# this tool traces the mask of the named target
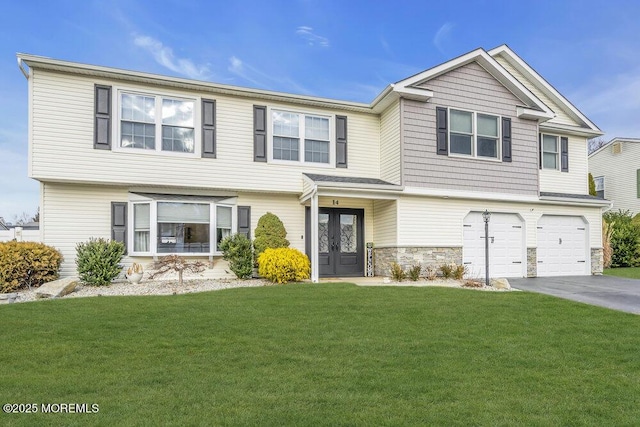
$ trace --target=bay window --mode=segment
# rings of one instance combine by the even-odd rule
[[[151,95],[122,92],[120,96],[120,147],[128,149],[136,149],[168,152],[195,153],[195,101]]]
[[[233,220],[235,206],[225,205],[220,205],[214,202],[203,202],[157,200],[132,202],[132,252],[136,254],[209,254],[219,252],[218,247],[222,239],[232,234],[236,226]]]

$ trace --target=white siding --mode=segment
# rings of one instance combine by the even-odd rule
[[[518,70],[515,68],[501,56],[494,57],[497,61],[502,66],[528,89],[555,113],[557,116],[550,120],[549,123],[555,123],[572,126],[581,126],[581,123],[577,122],[570,116],[555,102],[550,98],[529,80]]]
[[[381,179],[390,182],[397,184],[401,184],[400,143],[400,103],[397,101],[381,114],[380,139],[380,155]]]
[[[374,234],[373,241],[377,247],[386,246],[395,246],[397,241],[398,228],[397,219],[398,215],[397,210],[397,202],[392,200],[376,200],[373,202],[374,210]]]
[[[640,169],[640,143],[628,142],[623,141],[620,154],[613,154],[611,145],[604,148],[589,158],[589,170],[594,177],[605,176],[604,189],[604,197],[613,202],[612,210],[628,210],[635,214],[640,213],[640,199],[637,195],[637,170]]]
[[[157,93],[198,99],[202,97],[216,99],[217,121],[217,159],[179,156],[165,153],[147,153],[112,150],[97,150],[93,148],[94,83],[112,85],[113,99],[117,98],[118,82],[93,79],[81,76],[57,74],[33,69],[33,132],[32,177],[42,180],[60,180],[73,182],[138,185],[161,185],[187,187],[214,188],[253,191],[268,191],[301,192],[301,172],[379,178],[379,138],[380,120],[377,115],[293,106],[284,104],[267,103],[271,107],[333,116],[337,113],[348,116],[348,168],[341,169],[321,166],[253,162],[253,104],[265,105],[265,101],[243,98],[143,86],[125,87],[148,93]],[[113,146],[117,146],[117,103],[113,102]],[[195,133],[200,135],[200,129],[196,128]]]
[[[398,235],[398,246],[445,246],[460,247],[463,243],[463,221],[468,212],[489,210],[490,212],[517,213],[525,220],[526,247],[537,247],[537,222],[542,215],[571,215],[584,216],[587,223],[591,247],[601,248],[601,208],[571,207],[567,206],[531,203],[512,203],[484,201],[419,197],[403,197],[399,200]]]
[[[569,150],[569,172],[561,172],[559,170],[540,169],[540,192],[549,192],[575,194],[588,194],[588,169],[587,142],[585,138],[569,136],[568,138],[569,142],[568,146]],[[560,138],[557,143],[560,144]]]

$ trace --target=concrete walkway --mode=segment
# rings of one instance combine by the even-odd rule
[[[605,275],[601,276],[577,276],[555,277],[509,279],[510,284],[514,288],[526,291],[536,292],[576,301],[636,314],[640,314],[640,280],[619,278]]]

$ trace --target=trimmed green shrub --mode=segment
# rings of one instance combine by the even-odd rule
[[[258,257],[259,273],[261,276],[274,283],[286,283],[290,281],[301,281],[310,277],[310,263],[308,257],[297,249],[291,248],[266,248],[262,254]]]
[[[0,243],[0,293],[6,293],[27,287],[38,287],[44,283],[57,279],[59,275],[59,269],[63,259],[61,253],[54,248],[41,243],[31,242],[18,242],[14,240]]]
[[[624,267],[634,267],[640,265],[640,225],[634,221],[631,214],[627,209],[626,211],[618,210],[617,212],[610,211],[603,214],[603,220],[610,226],[611,268]]]
[[[125,248],[123,243],[115,241],[110,241],[102,238],[96,239],[92,237],[89,241],[76,244],[76,259],[77,271],[80,279],[83,283],[94,286],[100,286],[109,285],[113,279],[119,275],[122,269],[120,262],[125,252]]]
[[[259,219],[255,232],[255,238],[253,244],[255,251],[254,253],[256,261],[266,248],[276,248],[289,247],[290,243],[286,238],[287,232],[281,220],[273,213],[268,212]]]
[[[251,241],[243,234],[234,234],[223,239],[219,247],[223,252],[223,258],[229,262],[229,267],[236,277],[242,279],[251,278],[253,271],[253,257]]]

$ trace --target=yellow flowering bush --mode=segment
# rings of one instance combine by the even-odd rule
[[[310,263],[308,257],[297,249],[289,248],[266,248],[258,258],[259,275],[275,283],[286,283],[290,281],[301,281],[310,277]]]

